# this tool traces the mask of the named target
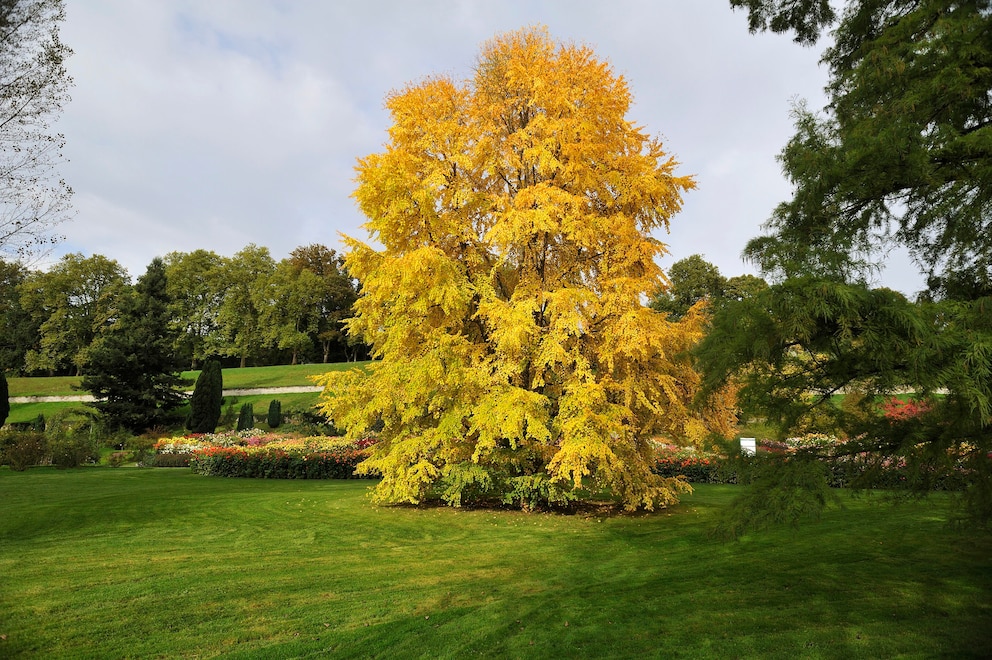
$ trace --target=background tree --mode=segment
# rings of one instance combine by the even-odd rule
[[[658,311],[667,313],[674,320],[682,318],[694,304],[701,300],[714,300],[722,297],[726,282],[716,266],[708,262],[698,253],[673,263],[668,273],[669,286],[657,294],[651,302],[651,307]]]
[[[307,270],[319,277],[321,282],[319,303],[316,310],[316,340],[322,348],[322,362],[329,363],[332,350],[336,347],[343,353],[343,357],[347,358],[350,337],[346,334],[343,321],[352,315],[352,308],[357,296],[357,289],[355,283],[346,270],[342,259],[331,249],[318,243],[296,248],[290,253],[289,260],[297,271]]]
[[[710,384],[742,379],[742,405],[781,421],[784,434],[818,410],[831,410],[828,396],[843,389],[858,393],[864,411],[832,410],[840,429],[851,438],[840,453],[865,456],[877,466],[888,460],[906,460],[914,484],[924,491],[956,465],[972,478],[965,498],[974,517],[986,523],[992,518],[992,310],[992,69],[992,3],[921,0],[882,4],[865,0],[846,3],[823,59],[830,71],[829,104],[822,115],[797,107],[797,132],[780,157],[794,188],[793,198],[777,208],[767,226],[770,234],[752,240],[745,253],[780,281],[745,304],[719,313],[700,353]],[[748,6],[752,28],[795,29],[799,41],[812,42],[835,17],[827,2],[788,3],[765,0],[732,0],[732,6]],[[893,244],[906,246],[930,281],[930,295],[914,305],[896,292],[866,287],[878,258]],[[749,499],[752,512],[761,504],[787,501],[782,493],[801,481],[794,476],[822,457],[814,451],[775,466],[774,478],[760,480],[764,492]],[[909,388],[929,402],[926,414],[896,423],[880,418],[873,401]]]
[[[221,364],[217,359],[207,359],[199,375],[196,380],[190,400],[190,413],[187,423],[187,429],[194,433],[213,433],[216,429],[222,412],[223,400],[223,380]]]
[[[718,268],[697,254],[675,262],[671,267],[668,274],[668,286],[654,296],[650,304],[653,309],[665,313],[671,318],[676,320],[685,316],[691,307],[700,301],[709,302],[709,311],[730,301],[739,301],[752,297],[767,287],[767,283],[760,277],[752,275],[742,275],[728,278],[723,277]]]
[[[268,277],[259,280],[253,290],[253,304],[259,311],[259,321],[265,341],[278,349],[289,351],[291,355],[291,364],[297,364],[300,353],[305,354],[313,345],[313,337],[316,333],[325,281],[308,269],[297,269],[290,260],[282,260]]]
[[[260,354],[265,344],[264,328],[260,322],[261,310],[256,303],[257,297],[254,292],[274,271],[276,265],[267,248],[250,244],[225,262],[223,278],[225,292],[217,319],[221,334],[226,342],[225,350],[227,354],[240,357],[240,367],[247,367],[248,360]]]
[[[101,330],[90,349],[87,373],[82,380],[82,386],[98,399],[92,405],[110,425],[139,433],[157,425],[166,424],[174,410],[186,402],[180,388],[185,384],[181,376],[183,364],[174,352],[175,332],[171,323],[164,262],[156,257],[132,290],[120,297],[113,320]]]
[[[29,271],[19,263],[0,261],[0,368],[5,368],[20,372],[24,370],[26,353],[38,343],[40,320],[34,317],[21,305],[21,285],[28,279]]]
[[[167,282],[171,313],[180,328],[177,351],[188,356],[191,369],[196,369],[198,364],[220,348],[218,316],[226,288],[224,281],[224,259],[212,251],[196,250],[189,253],[172,252],[165,256]]]
[[[51,232],[53,227],[69,217],[72,190],[58,175],[57,168],[62,158],[63,136],[51,130],[69,96],[68,90],[72,83],[63,62],[72,52],[59,38],[59,27],[65,16],[62,0],[4,0],[0,5],[0,252],[23,258],[39,247],[58,239]]]
[[[440,76],[391,95],[387,102],[393,121],[387,151],[360,160],[356,197],[368,220],[365,226],[383,245],[381,252],[350,238],[346,266],[363,286],[348,330],[365,338],[381,361],[364,370],[325,376],[324,411],[355,438],[381,425],[380,443],[360,469],[383,474],[374,495],[381,502],[416,502],[436,497],[454,505],[470,499],[500,498],[526,506],[567,502],[588,489],[608,488],[627,509],[674,503],[687,484],[652,474],[654,434],[701,435],[727,418],[725,409],[704,417],[689,409],[698,376],[681,355],[701,336],[702,321],[697,314],[673,324],[640,302],[660,286],[661,271],[655,260],[666,250],[650,233],[667,225],[693,180],[673,174],[677,163],[625,118],[631,99],[626,82],[584,47],[555,44],[543,30],[525,30],[500,36],[484,46],[473,80],[462,87]]]
[[[88,360],[88,350],[98,331],[110,321],[116,307],[117,297],[129,286],[129,276],[117,262],[100,255],[89,257],[76,253],[66,255],[47,272],[33,274],[20,285],[22,306],[39,326],[37,344],[25,354],[25,368],[29,371],[42,371],[81,374]]]
[[[755,297],[763,291],[768,288],[768,284],[763,278],[753,275],[746,274],[732,277],[726,279],[723,288],[722,297],[724,301],[743,301]]]

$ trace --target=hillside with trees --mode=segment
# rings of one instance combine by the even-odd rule
[[[249,245],[228,258],[206,250],[168,253],[160,261],[164,323],[155,341],[168,339],[169,359],[194,370],[211,356],[228,366],[246,366],[347,361],[367,358],[366,347],[349,334],[343,324],[358,294],[358,284],[347,272],[335,251],[319,244],[302,246],[277,262],[264,247]],[[96,352],[102,351],[121,326],[139,288],[117,262],[103,255],[68,254],[46,270],[36,270],[14,262],[0,262],[0,360],[9,375],[92,375]]]

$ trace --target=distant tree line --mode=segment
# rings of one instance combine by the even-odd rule
[[[160,259],[165,281],[165,315],[168,321],[167,336],[145,339],[168,340],[175,361],[194,370],[212,356],[229,366],[345,361],[367,358],[366,346],[350,339],[343,325],[359,292],[357,282],[347,274],[336,251],[318,244],[297,247],[288,257],[277,262],[266,248],[250,244],[229,258],[206,250],[169,253]],[[105,350],[111,335],[132,332],[125,324],[141,320],[132,309],[137,286],[118,262],[101,255],[68,254],[46,270],[33,270],[17,262],[0,261],[0,366],[9,372],[26,375],[86,375],[96,350]]]
[[[763,278],[748,274],[725,278],[715,265],[706,261],[701,255],[695,254],[675,262],[666,273],[669,283],[665,290],[657,292],[650,302],[650,306],[657,311],[666,313],[670,319],[677,320],[685,316],[691,307],[701,300],[705,300],[713,308],[721,307],[728,302],[748,299],[767,289],[768,285]]]

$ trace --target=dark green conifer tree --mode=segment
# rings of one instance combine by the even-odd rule
[[[250,403],[246,403],[242,405],[237,422],[237,430],[239,431],[248,430],[254,428],[254,418],[253,405]]]
[[[196,381],[190,402],[191,411],[187,423],[187,429],[194,433],[211,433],[215,431],[221,415],[223,400],[223,379],[221,366],[219,361],[215,359],[207,359]]]
[[[783,437],[800,432],[809,421],[828,412],[846,442],[826,450],[814,448],[770,460],[771,468],[752,479],[750,493],[742,497],[732,532],[742,532],[748,524],[783,519],[821,507],[827,483],[822,464],[865,466],[854,485],[884,487],[888,465],[905,465],[905,484],[923,493],[955,483],[974,523],[992,525],[992,259],[992,1],[902,0],[893,3],[870,0],[730,0],[730,5],[747,9],[751,30],[793,31],[798,42],[810,44],[829,31],[830,41],[821,61],[829,70],[828,105],[817,113],[800,104],[795,108],[796,132],[780,155],[784,172],[793,185],[792,197],[778,206],[765,226],[767,233],[750,241],[744,253],[774,285],[717,312],[698,354],[708,385],[719,386],[731,379],[741,387],[739,400],[745,413],[777,424]],[[915,301],[887,288],[870,288],[880,261],[894,247],[906,248],[929,285]],[[886,418],[875,402],[910,391],[924,404],[909,419]],[[856,395],[858,405],[832,406],[833,395]]]
[[[164,262],[156,257],[131,291],[122,295],[112,322],[102,328],[88,351],[87,372],[82,381],[82,387],[92,393],[97,400],[92,405],[112,428],[122,428],[138,433],[169,422],[173,413],[186,400],[180,388],[185,384],[181,376],[183,361],[174,353],[175,331],[170,322]]]
[[[269,405],[267,417],[267,423],[269,427],[273,429],[279,427],[282,422],[281,401],[277,400],[272,400]]]
[[[5,423],[10,411],[8,382],[4,373],[1,369],[0,372],[0,427]]]

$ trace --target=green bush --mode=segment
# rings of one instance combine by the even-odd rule
[[[48,452],[48,444],[44,434],[36,431],[26,431],[22,432],[8,432],[3,435],[2,444],[2,454],[3,462],[9,465],[12,470],[23,471],[28,467],[40,464],[46,459]]]
[[[143,466],[150,467],[168,468],[173,467],[190,467],[190,454],[157,453],[150,456],[143,462]]]
[[[691,483],[706,483],[719,484],[736,483],[736,475],[731,471],[726,469],[721,460],[706,458],[691,458],[668,457],[657,459],[653,471],[657,474],[664,477],[682,477]]]
[[[205,450],[197,451],[190,455],[189,465],[195,473],[212,476],[257,478],[296,479],[345,479],[362,478],[354,474],[356,465],[368,456],[368,450],[351,449],[303,454],[277,449],[247,452],[244,447],[215,447]]]
[[[52,464],[60,468],[73,468],[84,464],[97,462],[100,458],[95,442],[86,434],[73,434],[50,437],[48,443]]]
[[[336,427],[333,421],[324,415],[312,409],[295,410],[288,414],[287,424],[291,425],[294,431],[306,436],[321,436],[336,437],[344,435],[344,432]]]
[[[220,363],[214,359],[208,359],[196,381],[190,401],[190,414],[187,420],[186,428],[195,433],[214,433],[220,420],[223,401],[223,377]]]
[[[240,431],[248,430],[254,428],[254,420],[253,403],[245,403],[241,407],[237,422],[237,430]]]
[[[281,402],[278,400],[272,400],[269,405],[267,416],[267,423],[270,428],[274,429],[280,426],[282,422]]]
[[[48,446],[52,464],[62,468],[72,468],[83,464],[96,462],[100,459],[96,439],[98,431],[92,414],[75,410],[60,410],[50,416],[46,423],[45,430],[48,440]]]

